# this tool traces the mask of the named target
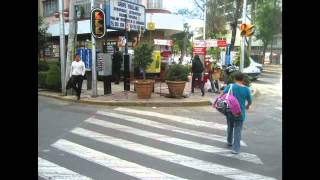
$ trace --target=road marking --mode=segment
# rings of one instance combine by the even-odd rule
[[[241,154],[237,155],[231,154],[230,149],[222,148],[210,145],[203,144],[186,140],[181,139],[168,136],[156,133],[146,131],[131,127],[113,123],[101,120],[94,118],[90,118],[85,121],[85,122],[105,127],[132,134],[137,135],[156,140],[179,146],[206,152],[237,159],[250,162],[257,164],[263,164],[261,160],[254,154],[247,153],[243,152]]]
[[[280,111],[282,111],[282,107],[276,107],[273,109],[276,109]]]
[[[98,111],[96,114],[117,118],[136,123],[141,124],[147,126],[163,129],[170,131],[177,132],[194,136],[199,137],[206,139],[218,141],[222,142],[227,143],[226,137],[214,134],[192,130],[184,128],[177,127],[154,121],[142,118],[127,115],[112,113],[110,112]],[[241,141],[241,145],[243,146],[247,146],[247,144],[245,142]]]
[[[70,170],[60,166],[56,164],[46,160],[39,157],[38,158],[38,175],[42,178],[46,179],[47,180],[66,180],[64,179],[73,180],[92,180],[92,179],[82,175]]]
[[[160,171],[145,167],[132,162],[127,161],[92,149],[75,143],[69,141],[64,139],[61,139],[50,146],[52,146],[58,149],[74,155],[92,162],[117,171],[143,180],[155,179],[172,180],[185,180],[184,178],[180,178]]]
[[[151,116],[165,119],[181,123],[190,125],[194,125],[194,126],[210,128],[215,129],[222,130],[226,131],[227,127],[225,124],[221,124],[213,122],[208,122],[191,118],[178,116],[172,115],[163,114],[155,112],[138,110],[126,108],[119,107],[114,109],[115,110],[125,112],[133,113],[143,115]]]
[[[99,133],[84,129],[80,128],[73,129],[71,132],[75,134],[108,144],[109,144],[125,149],[156,158],[177,164],[213,174],[218,175],[237,180],[275,180],[275,178],[265,176],[237,169],[206,161],[174,153],[147,146],[133,142],[122,139],[109,136]],[[70,149],[63,144],[59,145],[67,149]]]

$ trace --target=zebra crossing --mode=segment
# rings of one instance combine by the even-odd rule
[[[202,178],[186,173],[180,173],[172,171],[168,168],[159,167],[160,165],[173,167],[186,172],[196,171],[199,174],[215,177],[211,179],[259,180],[274,180],[276,178],[252,172],[251,169],[239,168],[232,167],[223,163],[214,161],[214,157],[226,159],[237,164],[242,163],[254,167],[258,169],[263,167],[263,161],[256,155],[244,151],[237,155],[231,154],[231,149],[226,146],[226,137],[222,134],[226,134],[226,125],[222,124],[184,117],[128,108],[115,108],[111,111],[98,111],[92,116],[87,119],[80,125],[70,130],[67,134],[51,144],[51,148],[64,154],[65,157],[71,156],[127,176],[133,179],[152,180],[195,179],[199,180]],[[94,175],[87,172],[77,171],[77,167],[70,169],[62,166],[58,160],[52,159],[48,156],[39,155],[38,160],[38,176],[44,179],[68,179],[72,180],[85,179],[97,179]],[[206,128],[211,130],[217,134],[206,132],[185,127],[184,125]],[[139,157],[151,159],[152,165],[145,162]],[[186,153],[190,151],[201,154],[199,157]],[[68,161],[68,165],[72,166],[73,161]],[[243,146],[249,146],[245,142],[241,142]],[[114,150],[126,153],[113,153]],[[76,138],[82,139],[81,141],[73,140]],[[101,178],[98,179],[111,179],[107,177]],[[175,148],[182,149],[177,151]],[[170,124],[164,121],[172,122]],[[185,136],[190,138],[181,138]]]

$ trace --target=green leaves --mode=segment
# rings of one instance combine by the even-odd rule
[[[188,81],[189,69],[189,67],[181,64],[173,64],[175,65],[170,65],[168,70],[167,71],[165,76],[165,80],[172,81]]]
[[[145,71],[146,68],[151,64],[153,60],[152,56],[154,48],[155,47],[147,43],[142,43],[134,49],[134,58],[133,60],[134,66]]]

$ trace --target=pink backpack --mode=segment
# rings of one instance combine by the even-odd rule
[[[234,96],[233,95],[232,90],[233,84],[231,84],[227,94],[225,94],[217,98],[212,106],[220,112],[224,114],[228,113],[226,112],[230,112],[236,117],[241,116],[241,110],[240,105],[236,97]]]

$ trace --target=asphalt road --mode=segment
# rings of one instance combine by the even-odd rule
[[[209,106],[199,107],[136,107],[124,108],[86,105],[61,101],[42,97],[38,98],[38,111],[39,115],[38,124],[38,171],[39,179],[95,179],[100,180],[167,179],[219,180],[228,179],[282,179],[282,112],[281,75],[281,68],[266,68],[259,80],[252,84],[259,88],[260,94],[254,100],[253,105],[248,114],[248,119],[244,124],[242,136],[243,143],[248,146],[242,146],[240,155],[232,155],[225,142],[225,134],[226,120],[222,115]]]

